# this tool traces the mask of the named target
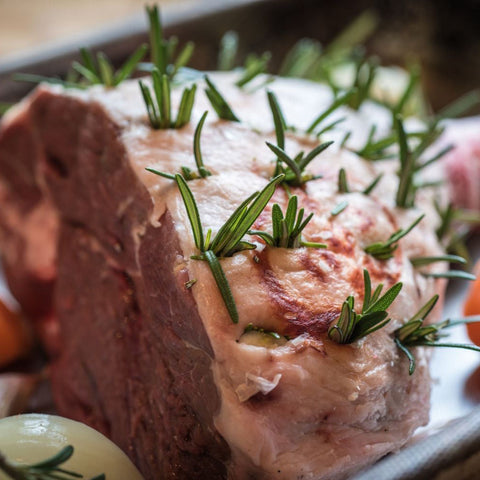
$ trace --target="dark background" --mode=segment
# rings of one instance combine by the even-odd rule
[[[272,53],[271,71],[275,72],[288,49],[298,40],[305,37],[317,39],[326,44],[363,11],[370,8],[377,16],[377,30],[367,42],[368,53],[377,54],[384,65],[417,62],[422,66],[422,81],[427,97],[434,109],[438,109],[467,91],[480,87],[480,0],[435,1],[431,0],[261,0],[243,6],[234,1],[221,3],[217,12],[202,13],[193,7],[166,21],[166,33],[178,35],[180,42],[195,40],[196,50],[192,63],[193,68],[215,69],[219,42],[224,32],[230,29],[238,31],[240,38],[240,60],[251,51],[259,53],[269,49]],[[72,60],[77,58],[79,44],[41,55],[21,64],[0,65],[0,101],[15,101],[22,97],[32,86],[28,84],[16,84],[10,80],[12,73],[20,71],[52,76],[65,74]],[[138,44],[147,40],[143,25],[136,24],[92,39],[90,46],[104,51],[116,62],[122,61]]]

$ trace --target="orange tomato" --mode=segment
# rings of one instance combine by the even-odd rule
[[[5,366],[26,354],[30,348],[32,343],[32,336],[26,324],[20,316],[10,311],[0,300],[0,368]]]
[[[475,272],[477,276],[476,280],[471,284],[467,298],[464,304],[464,316],[476,315],[480,315],[480,261],[478,261],[475,268]],[[477,323],[467,324],[467,331],[469,336],[473,343],[480,346],[480,322]]]

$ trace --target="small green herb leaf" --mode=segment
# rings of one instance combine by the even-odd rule
[[[200,218],[197,205],[191,191],[183,177],[176,173],[175,179],[182,197],[192,229],[195,244],[198,250],[203,253],[204,251],[204,244],[203,229]]]
[[[348,201],[342,201],[331,210],[331,212],[330,212],[332,216],[336,216],[342,212],[348,205]]]
[[[277,163],[276,174],[280,173],[285,175],[284,181],[287,185],[299,187],[309,181],[320,178],[321,177],[304,172],[305,169],[312,160],[321,153],[334,142],[330,141],[319,145],[305,156],[304,152],[300,152],[295,158],[291,158],[283,149],[268,142],[266,142],[268,147],[277,157]]]
[[[368,99],[369,97],[371,86],[375,77],[377,68],[377,62],[373,59],[367,59],[359,57],[356,64],[355,78],[352,87],[352,91],[354,88],[355,94],[348,99],[347,103],[352,109],[358,110],[364,101]]]
[[[422,272],[422,275],[426,277],[436,278],[457,279],[467,280],[472,281],[476,279],[476,276],[468,272],[461,270],[452,270],[454,269],[443,272]]]
[[[344,168],[339,169],[338,180],[338,189],[339,193],[349,193],[350,191],[347,180],[346,176],[346,172]]]
[[[216,112],[218,116],[222,119],[236,122],[240,121],[231,108],[225,99],[218,90],[217,88],[209,78],[208,76],[205,76],[205,81],[207,85],[205,92],[212,106]]]
[[[71,458],[74,452],[74,448],[69,445],[60,450],[57,454],[43,461],[30,465],[19,464],[11,462],[0,452],[0,471],[4,472],[9,477],[15,480],[49,480],[51,479],[66,480],[74,478],[85,478],[80,474],[60,467]],[[105,475],[101,473],[90,480],[105,480]]]
[[[238,323],[239,320],[237,308],[228,282],[225,276],[225,274],[216,255],[210,250],[206,250],[203,255],[209,266],[228,312],[233,323]]]
[[[383,174],[380,174],[376,177],[375,177],[373,181],[364,189],[362,193],[365,195],[369,195],[375,188],[378,184],[383,176]]]
[[[276,136],[277,146],[282,149],[286,148],[285,147],[285,136],[286,124],[284,116],[277,99],[275,94],[271,91],[267,91],[267,96],[269,104],[271,110],[274,123]]]
[[[209,111],[205,111],[200,120],[196,128],[194,136],[194,154],[195,160],[200,177],[204,178],[211,175],[211,173],[204,166],[202,155],[201,153],[200,140],[202,129]]]
[[[238,50],[238,34],[233,31],[229,31],[224,34],[221,40],[220,44],[220,48],[218,60],[218,71],[227,71],[232,70],[235,66],[235,62]]]
[[[319,248],[326,248],[326,245],[314,242],[304,242],[302,239],[302,232],[313,216],[313,212],[304,219],[304,208],[298,210],[298,199],[296,195],[290,196],[285,216],[278,204],[274,204],[272,208],[272,222],[273,234],[260,231],[249,231],[249,235],[259,235],[270,247],[287,248],[297,248],[305,246]]]
[[[423,219],[425,215],[423,214],[417,218],[410,226],[405,229],[400,229],[391,235],[387,241],[383,242],[377,242],[366,247],[365,252],[371,255],[380,260],[386,260],[392,257],[394,252],[398,247],[397,242],[406,235]]]
[[[397,297],[402,288],[402,283],[395,284],[381,296],[383,285],[378,285],[372,296],[371,280],[368,271],[364,269],[364,300],[361,313],[356,313],[354,307],[354,300],[353,296],[349,296],[343,304],[340,315],[328,331],[328,335],[331,340],[341,344],[346,344],[351,343],[384,327],[390,320],[386,311]]]
[[[456,255],[444,255],[440,256],[434,256],[416,257],[409,259],[414,267],[419,267],[429,265],[433,263],[440,262],[445,262],[466,264],[467,263],[466,259],[460,256]]]
[[[264,52],[260,57],[254,54],[249,55],[246,60],[243,73],[242,75],[235,83],[238,87],[242,88],[250,82],[259,75],[267,72],[267,67],[270,60],[271,56],[270,52]]]
[[[356,93],[356,89],[352,89],[334,99],[330,106],[317,117],[314,120],[306,130],[307,133],[314,133],[316,128],[321,122],[327,118],[340,107],[347,104],[350,100]],[[321,132],[324,133],[325,129]]]

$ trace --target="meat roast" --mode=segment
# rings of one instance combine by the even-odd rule
[[[342,106],[337,113],[347,118],[340,129],[328,131],[321,139],[336,141],[307,167],[317,178],[300,187],[278,188],[253,228],[270,232],[272,205],[277,202],[284,212],[291,193],[298,196],[299,205],[315,215],[302,233],[305,240],[324,243],[326,248],[272,248],[253,235],[256,248],[220,260],[238,309],[239,323],[232,322],[208,264],[190,257],[198,254],[185,206],[175,182],[146,171],[146,167],[177,174],[183,165],[194,169],[193,134],[202,113],[209,112],[201,137],[202,155],[210,176],[189,181],[204,228],[216,232],[243,200],[266,185],[275,168],[275,157],[265,142],[275,143],[275,132],[265,90],[245,91],[234,85],[235,73],[211,75],[241,121],[218,120],[203,91],[200,79],[191,122],[179,129],[157,130],[151,129],[137,81],[129,81],[111,90],[98,85],[82,91],[43,84],[3,118],[0,131],[0,247],[6,276],[14,296],[34,320],[51,358],[51,382],[58,413],[84,422],[109,436],[128,454],[147,479],[341,479],[405,444],[416,428],[428,422],[430,382],[427,351],[414,349],[418,368],[409,376],[408,361],[393,342],[393,333],[436,293],[443,294],[444,281],[422,276],[408,259],[444,253],[435,235],[436,218],[428,191],[418,191],[415,209],[396,208],[397,161],[371,162],[354,154],[352,146],[363,144],[373,123],[378,134],[390,130],[390,112],[368,101],[357,111]],[[389,309],[390,324],[356,342],[344,345],[333,342],[326,334],[350,294],[360,306],[364,295],[363,269],[369,270],[373,285],[403,283],[400,294]],[[289,126],[285,148],[292,156],[318,146],[318,138],[300,133],[332,100],[331,88],[301,80],[276,79],[267,87],[276,93]],[[411,224],[422,212],[427,215],[399,244],[391,259],[379,260],[365,252],[365,247]],[[249,324],[279,334],[285,341],[265,345],[244,332]],[[337,180],[340,168],[346,171],[350,191],[340,193]],[[381,172],[383,176],[371,194],[361,193]],[[339,140],[347,130],[352,131],[348,149],[340,146]],[[336,216],[330,212],[344,200],[349,205]],[[181,90],[174,89],[172,109],[177,109]],[[430,317],[438,319],[438,306]]]

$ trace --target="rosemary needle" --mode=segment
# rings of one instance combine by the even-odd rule
[[[205,88],[205,92],[212,106],[216,112],[219,118],[235,122],[240,122],[239,118],[237,117],[228,103],[208,76],[206,74],[205,80],[207,87]]]
[[[30,465],[24,465],[11,462],[4,456],[0,453],[0,471],[2,471],[8,476],[14,480],[48,480],[52,479],[63,480],[69,480],[75,478],[85,478],[81,474],[61,468],[61,465],[68,461],[72,456],[75,448],[69,445],[63,448],[55,455],[43,461]],[[104,474],[99,474],[90,480],[105,480],[106,478]]]

